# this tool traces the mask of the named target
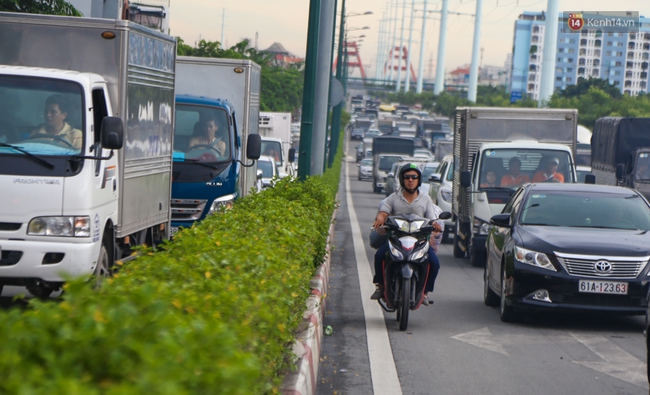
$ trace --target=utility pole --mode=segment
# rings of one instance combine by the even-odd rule
[[[558,0],[548,0],[545,24],[545,31],[543,47],[543,52],[541,76],[540,91],[538,103],[538,107],[543,107],[553,94],[555,66],[555,57],[557,45],[558,23]]]
[[[398,70],[396,88],[395,92],[398,93],[401,89],[401,80],[402,64],[403,52],[402,54],[404,43],[404,28],[406,9],[406,0],[403,0],[403,4],[402,17],[401,26],[400,41],[398,55],[399,55],[398,64]]]
[[[222,18],[221,35],[221,40],[220,42],[223,48],[224,39],[224,35],[225,17],[225,8],[223,8],[222,11]]]
[[[404,91],[409,93],[410,87],[410,74],[409,72],[411,68],[411,59],[412,37],[414,21],[413,21],[415,10],[415,0],[412,0],[412,4],[410,22],[409,30],[408,51],[406,66],[406,72],[405,87]]]
[[[424,0],[423,20],[422,24],[420,46],[419,60],[418,73],[418,77],[416,89],[416,93],[422,93],[423,85],[423,76],[424,72],[423,68],[424,60],[424,53],[426,33],[427,10],[428,0]]]
[[[476,0],[475,24],[473,44],[472,57],[470,68],[470,77],[468,91],[468,100],[474,103],[476,102],[478,74],[478,69],[480,41],[481,18],[482,12],[482,4],[483,0]]]
[[[440,28],[438,49],[436,69],[436,74],[434,92],[435,95],[439,95],[442,91],[444,86],[444,75],[445,53],[446,34],[447,30],[448,6],[449,0],[442,0],[442,4]]]
[[[314,109],[314,96],[316,85],[316,69],[318,57],[318,42],[320,19],[321,0],[310,0],[309,19],[305,65],[305,72],[303,94],[301,128],[299,152],[298,178],[303,181],[310,175],[311,165],[312,133],[313,129]]]

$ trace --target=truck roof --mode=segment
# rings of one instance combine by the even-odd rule
[[[68,76],[72,79],[76,77],[81,74],[89,74],[77,71],[38,67],[16,66],[0,65],[0,70],[2,70],[2,74],[28,75],[31,76],[39,76],[52,78],[55,73],[57,78],[63,78],[60,76]]]
[[[540,143],[534,140],[515,140],[510,142],[488,143],[484,143],[481,147],[482,151],[489,149],[510,149],[514,147],[518,148],[527,149],[556,150],[559,148],[563,150],[571,151],[571,148],[567,145],[562,144],[558,143]]]
[[[176,95],[175,99],[176,103],[187,104],[202,105],[211,106],[215,106],[227,108],[233,108],[232,104],[226,100],[216,99],[200,96],[195,96],[183,94],[184,95]]]

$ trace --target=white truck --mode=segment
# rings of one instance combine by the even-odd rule
[[[454,124],[454,176],[452,190],[452,212],[455,222],[453,248],[453,255],[458,258],[469,255],[472,266],[480,266],[485,264],[485,245],[491,217],[500,212],[520,184],[510,184],[506,182],[511,174],[509,164],[517,159],[521,165],[521,177],[517,177],[521,182],[532,181],[537,171],[544,170],[546,163],[554,158],[559,160],[558,172],[563,175],[564,182],[576,182],[575,169],[577,110],[567,109],[495,108],[464,107],[456,109]],[[497,186],[490,186],[486,177],[489,171],[495,171]]]
[[[293,148],[293,138],[291,130],[291,113],[273,112],[260,112],[259,117],[259,133],[262,138],[262,154],[269,146],[273,146],[278,150],[279,159],[276,163],[280,178],[289,175],[294,175],[295,171],[294,165],[289,160],[289,150]],[[280,147],[276,146],[279,141]]]
[[[61,286],[67,276],[100,278],[110,274],[115,260],[128,261],[133,247],[144,244],[156,245],[169,237],[170,206],[176,43],[174,38],[128,21],[9,13],[0,14],[0,45],[0,288],[6,285],[24,286],[35,296],[46,297]]]

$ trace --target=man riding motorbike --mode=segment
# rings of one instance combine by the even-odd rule
[[[382,201],[373,226],[376,232],[381,235],[387,232],[381,228],[389,215],[397,215],[411,213],[430,219],[437,219],[442,210],[434,204],[428,195],[420,194],[419,189],[422,183],[420,170],[416,163],[407,163],[400,169],[399,180],[401,188]],[[428,254],[429,270],[429,275],[424,293],[423,304],[429,305],[428,293],[433,291],[434,285],[440,266],[439,261],[432,246],[436,243],[433,235],[443,231],[444,221],[435,221],[434,226],[434,233],[431,238]],[[375,274],[373,280],[376,286],[376,290],[370,299],[377,300],[384,295],[384,283],[383,262],[386,258],[386,254],[388,250],[388,243],[384,242],[377,250],[375,256]]]

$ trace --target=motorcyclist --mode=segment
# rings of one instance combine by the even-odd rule
[[[442,211],[438,206],[434,205],[430,197],[418,191],[422,183],[420,170],[416,163],[407,163],[400,169],[399,180],[401,188],[382,201],[373,226],[377,234],[385,234],[386,230],[380,229],[389,215],[397,215],[411,213],[430,219],[436,219]],[[388,243],[386,242],[377,249],[375,256],[375,274],[373,280],[377,288],[371,298],[378,301],[384,294],[384,280],[382,263],[388,250]],[[435,244],[433,233],[428,253],[429,269],[429,274],[425,288],[423,301],[424,305],[429,305],[428,293],[433,291],[434,285],[440,266],[439,261],[432,246]],[[438,233],[443,231],[444,222],[439,220],[434,223],[434,232]]]

